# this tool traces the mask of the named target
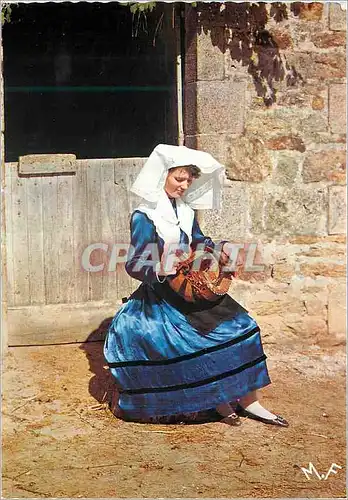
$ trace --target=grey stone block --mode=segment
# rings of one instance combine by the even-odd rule
[[[226,152],[225,136],[218,134],[202,134],[204,135],[185,136],[185,146],[189,147],[210,153],[215,159],[224,165],[226,157],[225,151]]]
[[[342,134],[346,134],[346,128],[347,124],[346,119],[346,94],[347,92],[346,85],[342,84],[337,84],[329,86],[329,123],[332,133]]]
[[[291,187],[295,181],[299,171],[299,167],[301,159],[300,155],[292,153],[279,153],[278,159],[275,171],[272,177],[272,183],[282,186],[287,186]]]
[[[331,30],[336,31],[346,31],[347,25],[347,11],[345,10],[338,4],[332,3],[334,4],[330,4],[329,19],[329,26]]]
[[[263,186],[251,184],[248,187],[248,200],[249,228],[251,235],[261,235],[264,231],[263,221],[264,217],[265,197],[265,191]]]
[[[220,82],[200,81],[193,85],[193,83],[186,85],[186,98],[185,102],[186,114],[186,123],[185,132],[190,135],[201,134],[228,133],[242,133],[244,126],[246,82],[234,82],[224,81]]]
[[[330,336],[334,336],[338,342],[346,343],[346,317],[347,313],[346,306],[346,285],[342,283],[338,283],[330,287],[328,306],[328,327]]]
[[[206,34],[203,32],[197,36],[197,80],[211,80],[209,81],[223,80],[224,76],[224,55],[218,45],[213,45],[210,32]],[[215,28],[215,31],[223,43],[224,31],[224,27]]]
[[[266,233],[270,236],[321,235],[327,234],[327,211],[328,207],[326,191],[324,188],[312,189],[314,188],[295,187],[290,189],[279,189],[268,194],[265,211],[265,225]]]
[[[346,186],[329,186],[329,234],[346,234]]]
[[[246,234],[247,216],[248,205],[246,183],[234,182],[232,186],[224,189],[223,198],[223,207],[221,211],[205,210],[200,212],[201,228],[205,234],[217,240],[221,240],[240,241],[244,239]]]
[[[228,148],[233,141],[239,142],[237,141],[241,138],[241,134],[219,134],[211,134],[189,135],[185,137],[185,145],[189,147],[195,148],[200,150],[208,152],[221,163],[224,165],[226,165],[228,154]]]

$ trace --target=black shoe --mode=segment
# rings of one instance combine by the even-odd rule
[[[238,414],[234,412],[229,415],[230,416],[224,417],[221,421],[221,422],[231,426],[240,426],[242,422]]]
[[[238,403],[235,409],[235,410],[238,415],[250,418],[267,424],[276,425],[286,427],[290,426],[289,425],[289,424],[285,419],[278,415],[277,415],[275,419],[268,419],[257,415],[245,409],[239,404]]]

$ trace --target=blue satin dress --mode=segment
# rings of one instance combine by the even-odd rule
[[[116,382],[119,393],[119,408],[127,418],[136,421],[165,416],[197,412],[212,409],[221,403],[234,401],[251,391],[268,385],[270,381],[258,325],[245,309],[227,295],[220,305],[202,304],[198,309],[181,299],[177,301],[167,283],[159,283],[153,265],[144,260],[144,250],[147,244],[156,242],[161,257],[164,242],[157,234],[153,222],[142,212],[134,211],[131,222],[131,244],[136,249],[126,264],[126,270],[134,278],[143,282],[116,314],[110,326],[104,345],[104,355]],[[195,218],[192,230],[192,247],[199,243],[211,247],[215,245],[213,241],[203,235]],[[181,243],[185,246],[188,242],[187,235],[181,231]]]

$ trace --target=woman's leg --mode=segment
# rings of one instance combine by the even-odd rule
[[[239,403],[242,408],[254,414],[263,418],[270,419],[276,419],[278,416],[270,412],[261,405],[258,400],[257,392],[256,390],[250,392],[246,395],[241,398],[240,399]]]
[[[230,425],[240,425],[241,421],[239,417],[235,412],[233,408],[231,407],[229,403],[222,403],[216,407],[216,411],[223,417],[224,417],[222,421]]]

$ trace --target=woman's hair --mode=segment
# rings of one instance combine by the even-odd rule
[[[197,166],[193,165],[186,165],[182,166],[174,167],[168,170],[168,172],[171,172],[178,169],[183,169],[187,170],[192,177],[192,178],[197,179],[200,177],[201,173],[200,169]]]

